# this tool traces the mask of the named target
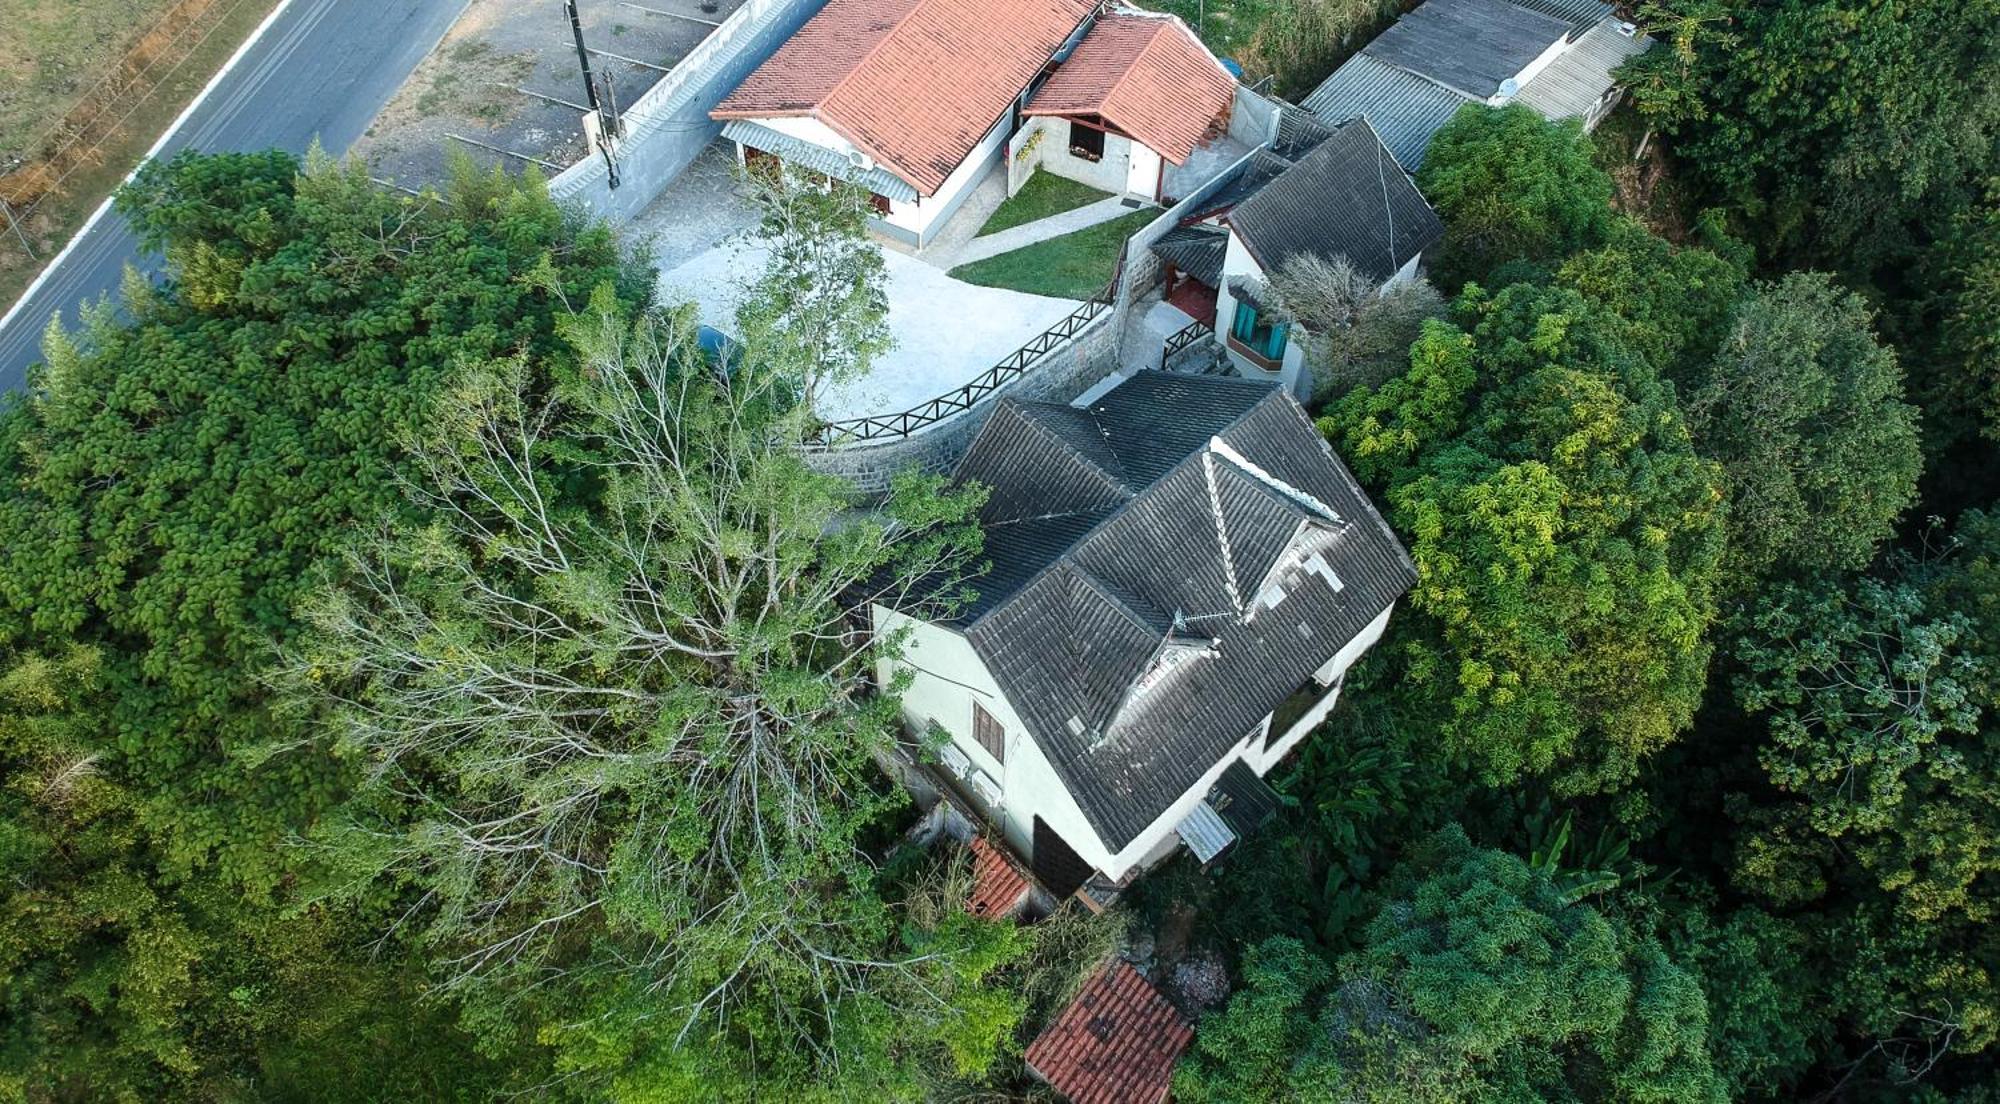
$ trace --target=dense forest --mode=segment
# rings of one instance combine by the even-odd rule
[[[0,408],[0,1098],[25,1101],[1041,1100],[1020,1053],[1093,963],[1129,934],[1177,928],[1187,953],[1227,972],[1173,1081],[1177,1101],[2000,1101],[2000,164],[2000,2],[1669,0],[1637,12],[1662,45],[1628,66],[1629,104],[1596,136],[1519,109],[1467,108],[1439,134],[1417,179],[1448,228],[1425,289],[1339,315],[1326,272],[1288,274],[1301,319],[1322,306],[1320,426],[1410,549],[1420,578],[1326,723],[1275,776],[1285,811],[1215,871],[1178,859],[1102,918],[1071,910],[1022,928],[965,915],[965,859],[900,843],[912,809],[873,761],[898,717],[844,615],[857,596],[951,604],[976,584],[978,491],[908,474],[875,509],[801,459],[813,395],[884,348],[886,304],[863,196],[773,184],[764,197],[770,264],[748,294],[721,365],[688,306],[656,302],[647,258],[525,179],[460,167],[449,187],[413,199],[320,155],[184,155],[145,167],[117,203],[172,275],[50,332],[33,392]]]

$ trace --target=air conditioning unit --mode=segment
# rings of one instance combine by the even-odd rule
[[[955,777],[964,778],[974,769],[967,755],[954,744],[946,743],[940,749],[939,758],[942,763]]]
[[[850,150],[847,156],[848,163],[856,169],[864,171],[872,170],[875,166],[873,159],[866,154],[858,150]]]
[[[967,787],[977,799],[993,811],[1000,810],[1002,794],[999,787],[990,776],[982,770],[974,768],[964,778]]]

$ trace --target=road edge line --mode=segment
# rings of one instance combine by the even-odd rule
[[[53,272],[68,256],[112,207],[117,191],[134,178],[139,170],[149,162],[179,130],[219,83],[230,73],[248,51],[257,44],[272,25],[289,9],[294,0],[279,0],[278,4],[244,41],[143,155],[135,167],[91,214],[64,246],[42,269],[0,319],[0,330],[4,330],[22,310]]]

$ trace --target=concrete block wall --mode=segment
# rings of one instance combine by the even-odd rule
[[[946,473],[957,463],[1001,395],[1025,399],[1067,402],[1119,368],[1116,313],[1106,310],[1063,346],[1050,352],[1026,372],[971,409],[908,437],[840,446],[807,454],[808,463],[817,470],[845,476],[869,497],[885,494],[894,473],[912,467],[932,473]]]
[[[1235,90],[1228,130],[1230,137],[1254,148],[1275,140],[1281,106],[1275,101],[1251,90],[1240,83]]]
[[[596,152],[555,176],[549,186],[556,199],[575,203],[594,214],[619,223],[631,219],[653,201],[720,133],[720,125],[707,117],[710,111],[822,7],[826,0],[748,0],[622,114],[627,132],[619,147],[621,186],[611,189],[603,157]]]

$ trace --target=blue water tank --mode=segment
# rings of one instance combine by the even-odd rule
[[[1242,65],[1233,58],[1222,58],[1220,60],[1223,67],[1234,77],[1240,81],[1244,71]]]

